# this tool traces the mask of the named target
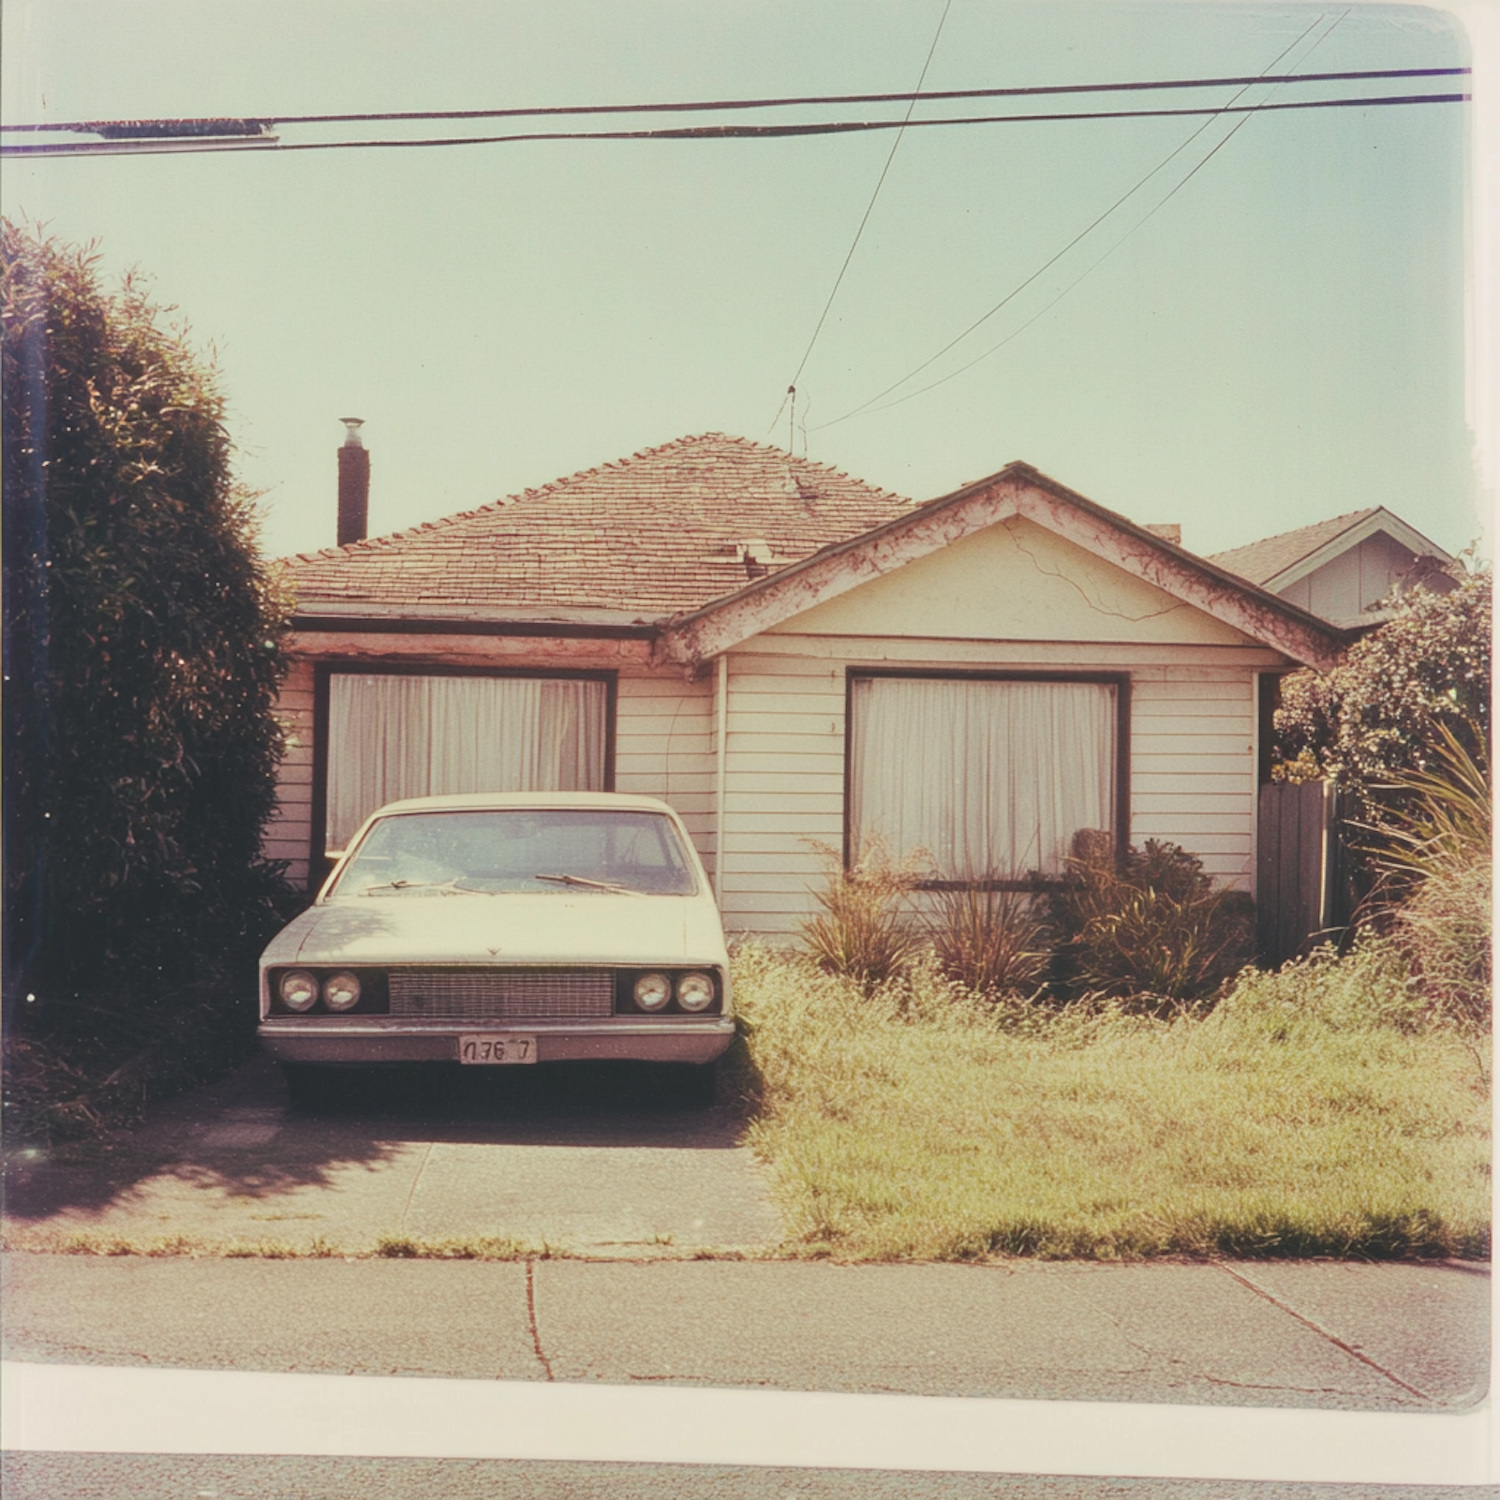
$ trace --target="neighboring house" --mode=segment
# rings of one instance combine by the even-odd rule
[[[294,731],[266,853],[290,861],[293,879],[315,880],[364,815],[382,800],[434,790],[602,787],[662,796],[681,811],[711,872],[730,929],[787,935],[808,912],[822,872],[817,844],[849,854],[874,832],[895,852],[929,850],[935,878],[960,883],[1059,873],[1077,831],[1102,827],[1121,840],[1169,839],[1194,852],[1221,882],[1254,890],[1260,676],[1335,660],[1347,638],[1322,620],[1018,463],[922,506],[768,446],[714,434],[677,441],[483,508],[394,535],[286,560],[296,597],[294,662],[281,705]]]
[[[1457,587],[1453,557],[1384,507],[1373,507],[1319,522],[1210,556],[1211,562],[1347,630],[1369,629],[1391,617],[1390,596],[1418,585],[1443,594]]]

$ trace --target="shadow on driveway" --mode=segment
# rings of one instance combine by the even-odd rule
[[[742,1146],[745,1110],[728,1102],[694,1110],[677,1100],[671,1077],[651,1068],[591,1063],[496,1069],[446,1067],[360,1070],[335,1076],[313,1105],[292,1106],[277,1068],[259,1056],[221,1081],[156,1108],[141,1128],[99,1146],[12,1150],[5,1158],[5,1220],[10,1244],[86,1233],[143,1240],[185,1235],[211,1240],[329,1236],[346,1246],[394,1232],[514,1234],[528,1218],[517,1203],[495,1201],[495,1177],[531,1182],[530,1201],[544,1194],[559,1206],[549,1222],[574,1223],[568,1199],[592,1205],[614,1179],[625,1198],[643,1176],[694,1181],[720,1171],[704,1152],[743,1178],[752,1171]],[[476,1224],[461,1206],[487,1198],[495,1211]],[[689,1227],[704,1220],[696,1208]]]

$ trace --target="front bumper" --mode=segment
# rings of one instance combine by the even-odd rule
[[[711,1062],[728,1050],[736,1032],[733,1017],[713,1016],[696,1019],[647,1020],[625,1017],[588,1023],[571,1022],[499,1023],[477,1019],[467,1025],[448,1021],[438,1024],[376,1018],[266,1018],[257,1029],[263,1047],[276,1061],[297,1064],[368,1064],[414,1062],[457,1062],[460,1036],[534,1036],[538,1062],[597,1060],[700,1064]]]

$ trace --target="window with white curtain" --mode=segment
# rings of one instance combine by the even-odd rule
[[[342,850],[365,818],[380,805],[399,798],[450,793],[605,789],[607,684],[593,679],[334,673],[329,679],[326,848]]]
[[[855,859],[870,839],[879,838],[894,858],[925,850],[934,878],[957,881],[1016,880],[1033,873],[1061,875],[1076,832],[1083,829],[1115,830],[1119,692],[1114,682],[863,676],[851,679],[850,850]]]

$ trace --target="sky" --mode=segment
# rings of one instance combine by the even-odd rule
[[[1479,538],[1490,499],[1474,454],[1481,295],[1474,282],[1471,105],[1297,110],[1214,123],[1167,163],[1204,121],[1181,118],[919,128],[890,132],[767,141],[557,141],[403,150],[211,153],[6,162],[3,209],[73,243],[97,241],[106,275],[144,271],[220,367],[240,478],[263,495],[263,548],[274,556],[333,544],[339,417],[360,415],[372,461],[371,532],[411,527],[694,432],[721,431],[785,447],[921,501],[1021,460],[1139,523],[1181,522],[1185,546],[1206,554],[1364,506],[1384,504],[1450,551]],[[3,119],[18,122],[490,108],[912,90],[952,89],[1468,64],[1472,37],[1449,11],[1419,6],[946,0],[557,0],[547,5],[461,0],[218,0],[11,0],[4,13]],[[465,126],[278,127],[283,142],[400,133],[499,133]],[[1374,92],[1369,84],[1254,88],[1245,102]],[[1228,102],[1236,88],[1125,96],[1125,107]],[[1027,286],[1023,284],[1164,161],[1142,189]],[[866,209],[870,215],[805,365],[796,375]],[[859,106],[850,114],[899,119],[900,104]],[[1463,87],[1441,80],[1393,85],[1400,93]],[[1013,292],[1014,296],[946,354],[938,352]],[[1082,96],[1086,107],[1121,107],[1120,95]],[[1011,113],[1003,100],[961,112]],[[809,106],[773,118],[822,118]]]
[[[1454,552],[1481,535],[1495,487],[1492,297],[1494,210],[1476,190],[1476,104],[1283,112],[1200,128],[1196,118],[910,129],[890,159],[891,133],[767,141],[515,143],[434,149],[177,155],[5,162],[2,207],[73,243],[96,242],[107,278],[143,271],[218,360],[240,477],[262,495],[264,549],[275,556],[333,544],[340,417],[361,416],[372,457],[371,531],[411,527],[694,432],[719,431],[779,444],[921,501],[1021,460],[1137,522],[1180,522],[1186,546],[1207,554],[1323,518],[1381,503]],[[569,0],[6,0],[0,114],[8,122],[464,109],[911,90],[921,75],[932,90],[1467,64],[1483,36],[1500,51],[1496,9],[1367,4],[972,0]],[[1358,91],[1358,87],[1252,90],[1244,103]],[[804,368],[797,373],[866,210],[869,218]],[[1156,168],[1143,188],[1046,270],[1041,269]],[[1236,89],[1173,95],[1174,102],[1224,104]],[[310,127],[285,125],[284,142],[314,140]],[[795,423],[782,402],[796,377]]]

